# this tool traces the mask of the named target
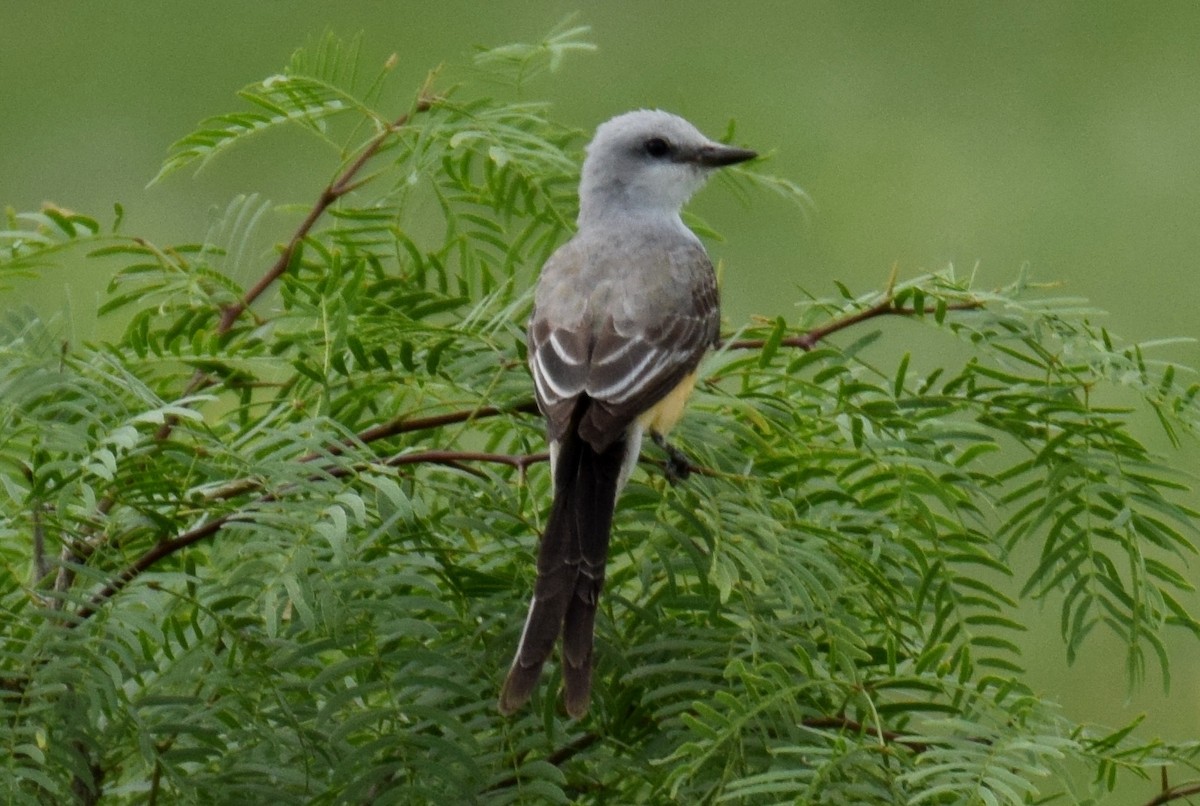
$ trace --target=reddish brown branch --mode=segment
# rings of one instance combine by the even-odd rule
[[[110,599],[142,573],[146,571],[160,560],[171,555],[184,548],[213,535],[227,524],[245,516],[239,512],[222,516],[181,534],[175,538],[158,542],[121,571],[102,588],[90,597],[89,601],[76,612],[76,619],[66,626],[73,627],[92,616],[100,606]]]
[[[887,742],[903,746],[917,753],[922,753],[930,749],[927,743],[905,738],[903,734],[871,727],[844,716],[821,716],[804,719],[803,724],[808,727],[818,729],[839,729],[861,734],[865,733],[870,734]],[[587,733],[547,755],[544,760],[551,765],[559,766],[594,745],[600,738],[599,734]],[[520,776],[513,774],[487,787],[483,792],[493,792],[520,785]]]
[[[296,460],[300,463],[311,463],[327,457],[341,455],[349,448],[358,443],[367,444],[400,434],[432,429],[511,413],[532,413],[538,411],[535,401],[526,401],[507,408],[488,406],[467,410],[462,410],[421,418],[414,418],[403,415],[364,430],[350,438],[328,443],[322,451],[309,452]],[[224,500],[261,489],[262,481],[253,479],[245,479],[231,482],[211,492],[208,496],[209,500]],[[325,470],[326,475],[336,474],[336,469]],[[400,456],[413,456],[418,454],[404,454]]]
[[[519,471],[522,478],[530,465],[547,461],[550,455],[544,452],[531,454],[505,454],[485,452],[445,450],[429,450],[397,454],[378,462],[357,463],[352,465],[328,467],[307,477],[309,482],[348,477],[378,465],[395,467],[418,464],[438,464],[477,474],[469,465],[473,463],[490,463],[507,465]],[[248,506],[218,517],[168,540],[160,541],[123,569],[95,594],[76,613],[76,619],[72,626],[92,616],[100,606],[159,561],[201,540],[214,536],[221,529],[231,523],[253,520]],[[261,482],[247,480],[222,487],[212,498],[222,500],[257,489]],[[250,506],[277,501],[295,488],[298,484],[288,484],[275,491],[264,494],[255,499]],[[430,422],[436,420],[441,424],[469,419],[455,413],[435,418],[426,418],[422,427],[433,427]],[[713,473],[706,468],[691,466],[688,470],[709,475]],[[318,457],[314,453],[299,460],[307,462]]]
[[[534,401],[528,400],[509,407],[486,406],[473,409],[463,410],[421,418],[414,418],[403,415],[360,432],[356,437],[357,441],[368,443],[400,434],[432,429],[500,415],[508,413],[536,413],[539,409]],[[336,455],[354,442],[348,441],[329,446],[329,453]],[[317,458],[317,454],[310,454],[301,461],[307,461]]]
[[[286,272],[300,243],[308,234],[327,209],[358,186],[357,175],[396,131],[408,124],[412,114],[427,111],[432,105],[431,98],[423,97],[418,100],[414,112],[403,114],[372,139],[349,166],[320,193],[317,200],[290,239],[274,264],[245,294],[238,302],[224,308],[217,333],[222,336],[229,331],[239,316],[280,277]]]
[[[815,327],[804,333],[784,338],[779,342],[780,346],[799,348],[806,351],[813,349],[818,343],[834,333],[876,317],[885,316],[910,316],[936,314],[938,307],[927,307],[920,309],[897,306],[891,296],[887,296],[878,303],[848,315],[831,320],[823,325]],[[748,339],[726,342],[722,345],[729,349],[760,349],[766,346],[768,339]],[[977,310],[985,306],[982,300],[965,300],[960,302],[946,304],[945,310],[950,311]]]
[[[397,130],[407,125],[412,115],[430,109],[433,101],[430,97],[421,96],[412,112],[403,114],[384,129],[364,147],[355,160],[321,191],[316,201],[296,229],[273,264],[237,302],[223,308],[217,330],[219,337],[227,334],[241,315],[287,271],[300,244],[309,234],[317,222],[332,205],[359,185],[355,178]],[[197,370],[187,384],[183,397],[209,386],[211,377],[202,370]],[[168,437],[177,423],[177,419],[168,419],[160,428],[156,436],[160,441]]]
[[[1145,806],[1159,806],[1177,800],[1194,795],[1200,795],[1200,781],[1194,781],[1182,784],[1171,787],[1165,787],[1157,796],[1146,802]]]

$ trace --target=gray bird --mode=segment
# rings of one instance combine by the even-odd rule
[[[498,700],[501,713],[510,714],[527,702],[561,633],[564,700],[567,713],[577,719],[586,713],[590,700],[594,621],[604,576],[613,515],[618,495],[636,465],[645,431],[666,448],[664,436],[682,415],[701,357],[719,338],[719,304],[714,269],[700,241],[680,220],[681,208],[716,168],[752,159],[757,153],[711,141],[683,118],[658,110],[639,110],[620,115],[600,125],[587,149],[579,191],[578,233],[552,255],[541,271],[527,333],[529,359],[538,405],[547,422],[554,498],[539,550],[535,590],[517,650]]]

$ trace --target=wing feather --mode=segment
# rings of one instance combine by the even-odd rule
[[[699,243],[690,241],[639,256],[646,265],[591,266],[588,254],[567,254],[558,262],[551,260],[542,274],[547,291],[540,295],[528,328],[530,365],[540,408],[547,417],[550,439],[559,439],[569,425],[576,402],[585,394],[593,403],[578,426],[580,435],[600,451],[615,441],[636,418],[659,401],[695,369],[705,352],[719,337],[719,307],[713,266]]]

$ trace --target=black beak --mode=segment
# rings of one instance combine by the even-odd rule
[[[699,148],[691,155],[693,162],[705,167],[720,167],[739,163],[758,157],[758,153],[752,150],[744,149],[713,143]]]

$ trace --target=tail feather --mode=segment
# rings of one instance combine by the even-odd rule
[[[586,713],[590,697],[594,619],[604,576],[613,513],[627,448],[620,440],[598,453],[572,430],[564,438],[558,452],[555,470],[555,497],[539,549],[535,590],[517,651],[500,695],[499,710],[508,715],[529,700],[560,633],[563,637],[563,669],[566,710],[574,718]]]
[[[574,590],[562,624],[564,702],[568,714],[577,719],[587,712],[590,698],[595,619],[600,595],[604,582],[608,548],[619,482],[626,453],[624,441],[609,446],[602,454],[593,452],[579,466],[579,488],[589,492],[578,501],[576,509],[579,543],[579,569]]]

